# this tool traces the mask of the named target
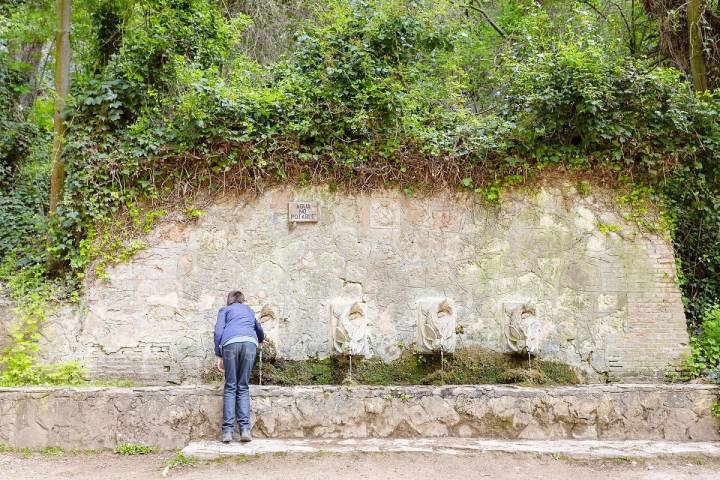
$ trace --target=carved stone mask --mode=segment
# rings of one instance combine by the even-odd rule
[[[452,303],[448,298],[442,299],[424,299],[419,301],[419,307],[420,313],[418,317],[419,344],[424,352],[454,352],[456,344],[456,337],[455,333],[456,325],[456,311]]]
[[[368,324],[366,312],[364,304],[357,302],[349,304],[336,304],[332,305],[331,331],[331,340],[334,353],[346,355],[369,356],[370,352],[368,336]]]

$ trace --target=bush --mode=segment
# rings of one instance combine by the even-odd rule
[[[701,333],[695,336],[691,340],[691,354],[688,364],[688,372],[693,379],[703,375],[711,376],[716,375],[720,369],[720,305],[716,304],[707,309],[703,314],[701,320]]]

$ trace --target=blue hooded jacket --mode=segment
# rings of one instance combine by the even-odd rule
[[[222,357],[221,347],[224,343],[234,337],[238,337],[243,336],[256,338],[259,344],[265,339],[263,330],[260,324],[256,319],[253,310],[245,304],[238,303],[234,303],[219,310],[214,331],[214,347],[216,357]]]

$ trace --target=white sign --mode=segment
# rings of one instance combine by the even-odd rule
[[[318,222],[318,206],[316,203],[306,202],[289,202],[288,206],[289,220],[291,222]]]

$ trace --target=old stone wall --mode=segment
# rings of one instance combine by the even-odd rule
[[[591,385],[542,389],[506,386],[390,387],[251,387],[254,412],[254,435],[258,437],[292,438],[433,437],[451,436],[520,439],[565,439],[709,441],[720,441],[720,422],[710,412],[711,405],[718,399],[720,388],[702,385],[645,385]],[[219,433],[222,400],[219,387],[179,387],[109,388],[40,388],[0,389],[0,442],[18,447],[111,448],[122,442],[140,442],[165,448],[177,448],[192,440],[216,437]]]
[[[322,188],[300,189],[278,188],[261,195],[214,203],[197,222],[167,220],[146,239],[150,246],[125,264],[109,269],[109,279],[89,281],[80,307],[65,307],[47,323],[42,351],[47,361],[80,360],[95,377],[129,377],[144,383],[195,382],[213,365],[212,332],[217,312],[230,289],[242,288],[283,357],[295,359],[331,355],[335,349],[393,359],[405,348],[481,346],[499,351],[526,350],[576,366],[588,378],[659,377],[687,351],[687,334],[671,245],[661,235],[640,230],[615,204],[616,193],[595,186],[589,195],[580,195],[570,183],[557,182],[504,194],[499,206],[483,204],[477,195],[443,193],[409,198],[397,190],[360,194],[334,193]],[[319,206],[319,222],[295,225],[288,221],[288,201],[306,200]],[[436,329],[418,326],[431,321],[442,324]]]

